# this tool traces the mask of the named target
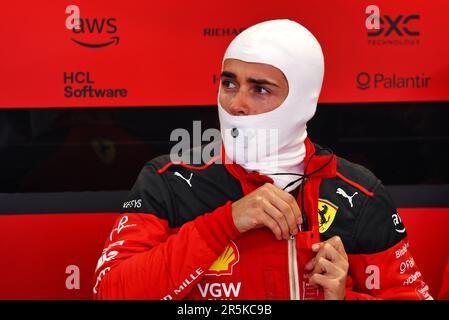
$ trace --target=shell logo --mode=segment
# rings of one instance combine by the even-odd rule
[[[218,276],[223,275],[232,275],[233,267],[238,263],[239,259],[239,252],[237,247],[235,243],[231,240],[224,250],[222,254],[211,266],[206,274],[207,275],[214,275]]]

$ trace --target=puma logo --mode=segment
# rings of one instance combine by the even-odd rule
[[[173,175],[177,176],[186,181],[189,186],[192,187],[191,182],[190,182],[193,176],[193,173],[190,174],[190,178],[188,179],[187,179],[178,172],[177,171],[173,173],[175,174]]]
[[[339,188],[338,188],[336,192],[337,194],[341,195],[346,198],[347,198],[350,204],[350,205],[352,209],[353,205],[352,199],[356,194],[357,196],[358,192],[356,192],[351,196],[348,195],[343,189]]]

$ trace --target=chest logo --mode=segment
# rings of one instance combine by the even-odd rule
[[[207,275],[214,275],[218,276],[223,275],[232,275],[233,267],[238,263],[239,259],[239,252],[237,247],[235,243],[231,239],[231,241],[225,249],[221,256],[213,263],[206,274]]]
[[[186,181],[187,184],[191,187],[192,187],[191,182],[192,176],[193,178],[193,173],[191,173],[189,179],[185,178],[182,174],[176,171],[175,173],[174,171],[174,175],[179,177],[185,181]]]
[[[319,231],[320,233],[324,233],[331,225],[333,222],[338,209],[338,207],[327,200],[323,199],[319,199],[318,204],[318,211]]]
[[[348,195],[342,188],[338,188],[336,192],[338,194],[344,197],[345,198],[347,198],[352,209],[353,205],[353,203],[352,199],[356,194],[357,196],[358,192],[356,192],[351,196]]]

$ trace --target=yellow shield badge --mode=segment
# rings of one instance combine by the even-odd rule
[[[206,274],[207,275],[218,275],[216,276],[225,275],[232,275],[233,267],[238,263],[239,259],[239,252],[237,247],[235,243],[231,240],[229,244],[225,249],[223,253],[211,266]]]
[[[330,227],[334,220],[338,207],[329,201],[324,199],[319,199],[318,204],[318,210],[319,232],[323,233]]]

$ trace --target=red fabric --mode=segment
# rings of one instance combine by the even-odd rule
[[[449,241],[447,241],[447,226],[449,223],[449,208],[399,208],[398,211],[406,227],[409,240],[413,250],[413,254],[427,283],[428,283],[432,296],[438,297],[444,282],[444,277],[448,277],[448,272],[445,273],[445,269],[449,256]]]
[[[215,261],[228,242],[237,235],[236,229],[231,227],[229,223],[231,212],[229,203],[193,221],[184,224],[175,235],[168,227],[166,221],[162,220],[151,214],[124,214],[119,217],[105,245],[105,249],[96,269],[94,293],[96,299],[169,299],[182,299],[190,290],[193,285],[204,275],[204,271]],[[213,235],[204,229],[208,222],[217,228]]]
[[[431,299],[429,292],[429,288],[424,281],[415,261],[410,252],[408,239],[406,238],[394,246],[382,252],[371,254],[358,254],[348,255],[349,259],[351,280],[349,279],[346,294],[346,299],[364,300],[367,299]]]
[[[315,149],[314,145],[308,137],[305,139],[306,155],[303,163],[308,163],[307,168],[306,174],[310,174],[314,171],[313,178],[324,178],[335,177],[336,173],[336,155],[327,155],[313,156]]]
[[[339,178],[356,188],[362,192],[366,195],[371,197],[374,196],[374,193],[361,186],[361,185],[349,179],[344,176],[339,172],[336,173],[336,174]]]
[[[235,239],[240,233],[233,222],[231,202],[229,200],[221,210],[217,210],[212,213],[206,214],[199,217],[195,220],[196,226],[199,232],[218,256],[223,252],[223,248],[227,246],[230,239]]]
[[[439,294],[438,299],[443,300],[449,300],[449,258],[448,258],[446,267],[444,272],[442,276],[442,286]]]
[[[273,183],[273,179],[265,175],[260,174],[254,171],[252,172],[247,172],[244,168],[239,165],[235,163],[227,157],[224,150],[223,144],[221,149],[225,166],[229,173],[233,176],[240,181],[242,189],[244,195],[246,195],[255,189],[259,186],[265,183]]]
[[[206,165],[200,166],[194,166],[186,164],[182,162],[170,162],[160,169],[158,171],[159,175],[160,174],[166,171],[170,166],[175,165],[180,165],[187,168],[195,170],[201,170],[205,169],[215,162],[217,160],[221,158],[221,155],[217,155],[219,156],[214,157],[205,164]]]
[[[304,196],[304,206],[310,230],[297,236],[292,250],[291,242],[284,240],[274,242],[274,237],[268,227],[249,231],[240,237],[233,223],[231,201],[207,214],[202,215],[176,230],[168,228],[167,222],[151,214],[124,214],[117,223],[111,234],[96,271],[97,283],[95,287],[96,298],[105,299],[289,299],[296,295],[292,290],[296,284],[301,299],[323,299],[321,290],[315,291],[308,287],[303,265],[312,258],[311,245],[319,241],[318,220],[318,201],[321,179],[336,176],[336,156],[311,156],[314,152],[313,144],[306,139],[306,159],[311,159],[306,174],[322,167],[318,173],[311,176],[305,185]],[[429,299],[428,289],[408,249],[406,239],[381,253],[349,255],[350,269],[346,299]],[[245,195],[272,179],[257,173],[248,173],[238,165],[230,163],[225,166],[241,183]],[[292,265],[288,258],[295,249],[298,266],[298,283],[292,285]],[[120,249],[114,250],[114,244]]]
[[[309,272],[305,271],[305,266],[308,262],[314,258],[316,254],[311,248],[313,244],[320,242],[319,235],[319,231],[317,227],[313,227],[312,231],[306,231],[298,233],[296,237],[297,239],[297,249],[298,269],[299,283],[302,284],[302,289],[300,289],[301,300],[324,300],[324,292],[322,288],[309,285]]]

